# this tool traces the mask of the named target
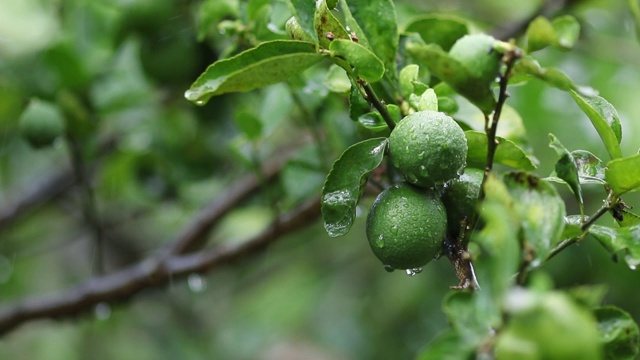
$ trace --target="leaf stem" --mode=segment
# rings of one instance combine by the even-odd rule
[[[365,92],[367,99],[379,112],[390,130],[393,130],[395,127],[395,123],[391,117],[386,107],[383,103],[377,96],[375,92],[371,86],[365,81],[361,79],[358,79],[357,82],[361,85]]]

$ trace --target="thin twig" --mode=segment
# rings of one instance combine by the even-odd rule
[[[34,296],[3,307],[0,311],[0,336],[31,320],[50,318],[59,319],[71,317],[90,310],[99,303],[122,301],[147,288],[164,284],[173,279],[193,273],[199,273],[209,271],[232,262],[240,260],[259,252],[274,242],[314,221],[320,214],[319,198],[314,198],[278,218],[273,225],[243,243],[219,247],[201,252],[183,255],[159,253],[132,266],[106,276],[92,278],[84,283],[59,294],[44,296]],[[189,239],[179,236],[175,243],[190,243]],[[180,236],[199,236],[199,233],[188,233]]]
[[[366,82],[364,80],[358,79],[358,83],[361,85],[365,92],[367,99],[376,109],[381,115],[390,130],[393,130],[395,126],[395,122],[393,120],[386,107],[378,97],[372,87]]]

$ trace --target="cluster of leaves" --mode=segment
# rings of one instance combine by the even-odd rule
[[[443,303],[453,327],[434,340],[421,355],[420,359],[436,359],[450,354],[462,359],[473,354],[493,354],[506,358],[602,358],[631,358],[637,354],[640,337],[637,326],[625,311],[612,307],[598,307],[602,300],[602,292],[577,289],[567,292],[554,291],[547,278],[532,271],[567,247],[592,234],[612,255],[623,251],[626,263],[633,269],[640,263],[640,219],[625,206],[621,196],[640,187],[640,155],[623,156],[620,146],[622,132],[618,115],[613,106],[591,89],[576,84],[559,69],[541,67],[532,53],[549,46],[567,50],[573,47],[581,33],[579,23],[569,15],[550,20],[539,16],[529,24],[521,51],[514,42],[501,44],[499,49],[505,56],[501,80],[513,84],[539,79],[548,85],[568,92],[596,129],[611,159],[604,162],[586,150],[567,150],[553,134],[549,145],[559,154],[554,173],[544,179],[533,174],[538,162],[529,151],[523,123],[516,111],[504,104],[506,88],[501,88],[497,98],[494,83],[475,75],[475,69],[457,60],[448,53],[456,41],[470,32],[471,26],[466,20],[450,16],[428,15],[418,18],[399,32],[392,1],[290,1],[289,6],[292,17],[286,25],[292,40],[267,40],[235,56],[215,62],[193,84],[184,96],[197,104],[204,105],[211,97],[231,92],[246,91],[287,80],[325,60],[332,64],[325,74],[328,90],[343,94],[349,101],[349,114],[365,140],[350,146],[335,163],[326,180],[323,192],[323,212],[326,231],[332,236],[340,236],[349,231],[356,217],[357,206],[371,175],[384,162],[388,135],[396,123],[409,113],[422,110],[442,111],[452,115],[467,101],[476,106],[485,127],[470,119],[458,119],[466,134],[469,149],[467,164],[476,167],[485,167],[488,153],[495,152],[493,162],[513,169],[501,175],[494,172],[485,178],[482,203],[477,209],[484,225],[472,234],[469,252],[474,261],[482,290],[476,293],[452,292]],[[582,184],[601,183],[606,193],[605,205],[592,216],[585,215]],[[550,182],[566,183],[575,195],[581,214],[567,215],[564,202]],[[618,226],[594,225],[595,220],[611,212]],[[394,174],[375,178],[378,185],[395,181]],[[246,122],[240,125],[248,136],[258,127]]]

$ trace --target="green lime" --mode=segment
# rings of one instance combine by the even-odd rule
[[[63,134],[65,130],[65,123],[63,117],[55,106],[46,102],[37,99],[33,99],[27,108],[23,113],[19,121],[19,125],[22,136],[35,148],[40,148],[50,146],[55,140],[55,139]]]
[[[470,71],[473,76],[491,84],[498,77],[501,63],[502,54],[494,50],[494,46],[498,41],[494,38],[485,34],[474,34],[472,35],[466,35],[456,41],[449,53],[450,57],[456,60],[465,66]]]
[[[431,187],[442,184],[459,176],[466,164],[467,150],[467,142],[463,131],[453,119],[444,113],[426,110],[414,113],[409,115],[399,122],[389,137],[389,152],[392,163],[409,183],[424,187]]]
[[[457,237],[460,229],[460,222],[465,219],[470,220],[473,214],[480,191],[484,174],[483,170],[472,168],[467,168],[464,173],[457,179],[452,180],[448,185],[444,192],[442,199],[446,209],[448,221],[448,225],[450,233]]]
[[[383,191],[375,200],[370,210],[367,220],[366,232],[369,243],[374,253],[382,262],[386,268],[395,269],[406,269],[410,270],[422,267],[441,252],[442,242],[446,234],[447,222],[445,208],[436,193],[430,190],[419,188],[403,182],[394,185]]]

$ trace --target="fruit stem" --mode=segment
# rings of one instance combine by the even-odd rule
[[[373,89],[367,82],[361,79],[358,79],[357,82],[361,85],[365,92],[367,100],[376,108],[391,131],[395,128],[395,123],[392,118],[383,102],[378,98]]]

